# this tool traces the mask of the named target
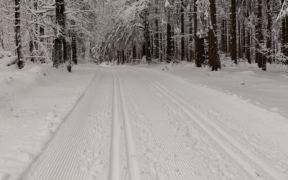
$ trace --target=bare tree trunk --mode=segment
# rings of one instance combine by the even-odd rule
[[[16,45],[16,49],[18,58],[17,63],[19,69],[20,69],[24,68],[25,64],[23,56],[22,48],[21,37],[21,24],[20,7],[20,0],[15,0],[15,29]]]
[[[242,58],[242,54],[241,51],[242,53],[241,48],[241,23],[239,19],[238,22],[238,56],[240,60]]]
[[[219,69],[221,69],[221,65],[219,56],[218,52],[218,48],[217,31],[216,13],[216,11],[215,0],[209,0],[210,2],[210,7],[211,19],[212,27],[213,28],[209,27],[208,39],[209,37],[209,64],[212,68],[212,71],[216,71]]]
[[[283,18],[282,22],[282,26],[281,29],[282,27],[281,31],[282,33],[281,42],[282,44],[281,49],[282,53],[285,53],[285,47],[286,33],[286,26],[285,19]],[[284,1],[284,0],[282,0],[281,2],[283,5]]]
[[[193,23],[192,25],[193,21],[192,23],[193,19],[193,15],[192,4],[191,2],[190,7],[189,22],[190,22],[189,33],[189,46],[190,50],[189,48],[190,56],[189,61],[192,62],[194,58],[194,54],[192,46],[193,40]]]
[[[272,63],[271,53],[272,41],[271,42],[272,38],[272,30],[271,28],[272,24],[271,9],[270,0],[268,0],[266,1],[267,5],[267,17],[268,21],[267,28],[267,36],[266,47],[267,51],[265,56],[266,56],[265,60],[268,59],[266,60],[270,63]],[[266,66],[266,62],[263,62],[263,65],[262,70],[265,71],[266,71],[267,67]]]
[[[195,52],[196,56],[195,61],[196,67],[201,67],[204,61],[205,57],[204,58],[205,53],[204,46],[205,48],[204,43],[204,38],[199,38],[197,35],[197,27],[198,23],[197,18],[197,6],[196,4],[197,0],[194,0],[194,30],[195,46]]]
[[[181,41],[181,61],[184,61],[185,59],[185,40],[184,36],[185,32],[183,31],[185,31],[185,27],[184,14],[184,0],[181,0],[181,36],[182,34]]]
[[[226,52],[226,42],[225,29],[226,29],[225,25],[225,21],[223,18],[222,22],[221,35],[221,50],[222,52]]]
[[[125,58],[125,54],[123,49],[122,52],[122,65],[125,63],[126,59]]]
[[[56,24],[59,28],[60,26],[60,32],[57,32],[57,29],[56,31],[55,48],[54,46],[55,52],[54,67],[58,68],[59,65],[63,63],[64,63],[63,46],[65,34],[65,28],[64,11],[64,0],[56,0]]]
[[[236,64],[238,63],[237,58],[237,45],[236,28],[236,4],[235,0],[231,0],[231,57],[232,59],[235,63]]]
[[[75,30],[72,30],[72,45],[71,43],[72,51],[72,60],[74,64],[78,64],[77,55],[77,39]]]
[[[170,18],[170,15],[168,14],[167,30],[167,44],[166,55],[166,59],[167,63],[170,63],[172,60],[172,35],[170,21],[169,22]]]
[[[262,0],[258,0],[257,17],[256,34],[256,40],[257,38],[256,47],[256,63],[258,63],[258,67],[262,68],[263,62],[262,49],[261,45],[262,46],[263,41],[262,24]]]

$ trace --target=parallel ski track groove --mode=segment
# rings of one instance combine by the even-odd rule
[[[126,101],[124,96],[122,83],[120,79],[118,74],[115,72],[116,75],[118,80],[119,89],[120,99],[122,107],[122,111],[124,128],[125,134],[126,150],[128,162],[128,166],[131,180],[140,180],[139,172],[140,173],[138,166],[137,157],[135,150],[133,138],[133,134],[130,122],[129,113],[128,113]]]
[[[34,161],[34,162],[38,162],[37,161],[41,156],[43,154],[44,150],[46,150],[48,146],[52,141],[58,133],[57,133],[60,128],[61,128],[75,108],[77,107],[79,103],[83,98],[86,93],[91,86],[94,81],[95,81],[96,77],[98,77],[95,72],[94,76],[87,87],[78,99],[74,105],[71,109],[63,119],[64,119],[61,123],[58,128],[49,141],[48,140],[43,148],[43,149],[42,153],[37,156]],[[22,180],[26,176],[28,171],[31,170],[31,169],[34,164],[35,163],[31,163],[31,164],[20,176],[19,180]],[[47,163],[46,161],[45,164]]]
[[[130,178],[132,180],[140,180],[140,172],[138,166],[137,157],[135,151],[132,131],[126,101],[124,96],[122,83],[119,76],[116,72],[112,70],[114,84],[113,107],[113,118],[111,140],[111,148],[109,174],[109,180],[119,180],[119,137],[120,132],[119,122],[116,122],[120,120],[123,122],[124,138],[125,136],[126,157],[127,159]]]
[[[189,171],[187,168],[191,163],[190,159],[185,156],[181,156],[179,153],[178,156],[179,159],[171,165],[170,163],[160,162],[159,162],[165,172],[161,175],[166,177],[165,178],[165,179],[176,180],[189,180],[193,179],[198,180],[202,180],[203,178],[194,174],[193,171]],[[153,136],[156,136],[161,139],[157,144],[158,147],[162,147],[162,153],[158,154],[163,160],[167,158],[168,157],[163,154],[170,155],[170,157],[172,157],[179,152],[183,151],[182,147],[179,143],[179,146],[174,144],[169,143],[165,143],[167,139],[173,139],[176,144],[178,141],[173,135],[169,133],[165,135],[161,135],[159,136],[154,134],[153,132],[160,131],[157,127],[161,127],[164,129],[170,129],[170,126],[166,123],[161,123],[164,121],[153,121],[153,123],[157,123],[152,127],[150,127],[152,132]],[[182,170],[186,170],[185,173],[181,173],[180,177],[179,174],[175,173],[175,168],[178,168]],[[203,168],[200,168],[201,174],[204,174],[208,176],[212,176],[209,174],[207,174],[207,170],[201,166]],[[159,92],[159,90],[153,86],[155,90]],[[163,117],[158,117],[160,118],[156,118],[156,119],[160,119]],[[194,154],[190,156],[195,156],[195,154]],[[213,178],[216,179],[215,175]],[[141,76],[143,79],[146,79]],[[149,80],[148,83],[150,83]],[[198,162],[193,162],[196,163]]]
[[[146,79],[155,87],[160,91],[169,99],[182,109],[188,116],[195,120],[198,126],[217,143],[239,166],[248,174],[254,179],[262,179],[262,174],[264,178],[267,175],[271,178],[275,180],[285,180],[282,176],[276,172],[271,168],[264,162],[256,156],[247,150],[242,145],[237,143],[232,137],[225,132],[217,125],[211,121],[194,108],[187,102],[170,91],[165,89],[165,88],[154,80],[147,76],[142,73],[136,72]],[[249,161],[253,163],[253,166],[241,158],[240,154],[245,156]],[[239,151],[238,154],[226,146],[231,146]],[[258,174],[261,176],[259,178]]]

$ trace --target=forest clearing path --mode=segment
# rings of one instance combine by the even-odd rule
[[[219,179],[224,180],[284,180],[288,176],[285,170],[286,164],[285,160],[287,153],[284,132],[279,126],[274,126],[274,129],[269,131],[270,125],[260,116],[254,115],[251,109],[257,113],[262,113],[269,118],[270,113],[264,112],[246,102],[247,107],[241,109],[231,106],[232,102],[241,104],[243,100],[225,95],[208,88],[186,82],[173,76],[143,68],[119,67],[97,67],[97,76],[80,101],[56,133],[43,152],[22,179],[33,180],[37,179],[46,180],[84,180],[88,179],[111,180],[211,180]],[[276,144],[270,151],[265,147],[272,144]],[[272,150],[279,154],[269,156]],[[281,119],[276,118],[275,123],[281,123]],[[276,139],[283,144],[272,143]],[[270,134],[271,138],[265,139],[265,135]],[[257,129],[249,129],[249,126],[258,127]],[[284,157],[283,161],[276,161]],[[243,122],[237,122],[240,118]],[[250,123],[251,119],[255,120]]]

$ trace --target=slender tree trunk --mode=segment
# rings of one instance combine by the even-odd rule
[[[212,27],[209,27],[209,31],[208,35],[209,41],[209,65],[211,66],[212,70],[212,71],[216,71],[219,69],[221,69],[221,65],[219,56],[218,51],[218,47],[217,32],[216,11],[215,0],[210,0],[210,5],[211,21]]]
[[[222,22],[221,35],[221,50],[222,52],[226,52],[226,42],[225,29],[226,29],[225,25],[225,21],[223,18]]]
[[[19,69],[20,69],[24,68],[25,64],[22,50],[21,35],[21,24],[20,7],[20,0],[15,0],[15,31],[16,45],[17,57],[18,55],[17,64]]]
[[[231,48],[230,46],[231,50],[231,57],[232,59],[235,63],[236,64],[238,63],[237,58],[237,45],[236,28],[236,4],[235,0],[231,0]]]
[[[195,51],[196,57],[195,59],[196,67],[201,67],[203,63],[205,60],[205,51],[204,38],[199,38],[197,35],[197,28],[198,24],[197,15],[197,6],[196,4],[197,0],[194,0],[194,30],[195,46]]]
[[[282,53],[286,54],[285,53],[285,47],[286,33],[286,25],[285,20],[283,17],[282,21],[281,34],[282,32],[281,41],[282,44],[281,49]],[[284,0],[282,0],[281,2],[283,5],[284,1]]]
[[[265,71],[266,71],[267,67],[265,62],[267,58],[267,61],[270,63],[272,63],[271,56],[272,38],[272,30],[271,28],[272,24],[271,9],[270,0],[266,0],[267,6],[267,17],[268,21],[267,28],[267,32],[266,49],[267,51],[265,57],[266,57],[264,62],[263,61],[263,65],[262,70]]]
[[[256,46],[256,62],[257,62],[259,67],[262,68],[263,63],[262,48],[261,46],[263,45],[263,41],[262,26],[262,0],[258,0],[257,18],[256,33],[256,40],[257,38]]]
[[[189,48],[190,56],[189,61],[192,62],[194,58],[194,54],[192,45],[193,41],[193,23],[192,25],[193,21],[193,11],[192,7],[193,7],[191,3],[190,5],[190,9],[189,20],[190,24],[189,31],[189,46],[190,50]]]
[[[78,64],[77,55],[77,39],[75,30],[72,30],[72,46],[71,44],[72,50],[72,60],[74,64]]]
[[[156,17],[155,22],[156,30],[154,41],[155,42],[155,46],[154,55],[156,59],[159,59],[159,24],[158,17]],[[156,16],[158,15],[158,10],[156,7]]]
[[[133,59],[134,61],[137,57],[136,47],[137,46],[133,45]]]
[[[251,35],[250,28],[248,28],[247,35],[247,44],[246,53],[246,57],[248,61],[249,64],[253,63],[251,61],[251,37],[250,33]]]
[[[181,41],[181,61],[184,61],[185,59],[185,40],[184,36],[185,32],[185,28],[184,13],[184,0],[181,0],[181,36],[182,34]]]
[[[125,54],[123,49],[122,52],[122,65],[125,63],[126,59],[125,58]]]
[[[166,59],[167,63],[170,63],[172,60],[172,35],[171,28],[172,30],[170,23],[170,15],[168,14],[167,30],[167,44],[166,55]]]
[[[241,47],[241,23],[239,19],[238,24],[238,56],[240,60],[242,58],[242,54],[241,51],[242,53],[241,49],[242,45]]]
[[[163,53],[164,49],[163,51],[163,45],[162,41],[163,37],[162,39],[162,33],[160,33],[160,62],[164,61],[163,60]]]
[[[64,40],[63,40],[65,36],[65,28],[64,11],[64,0],[56,0],[56,25],[61,28],[60,29],[58,33],[56,29],[56,36],[54,50],[55,48],[55,54],[54,67],[58,68],[58,66],[64,62],[63,51],[63,46]]]

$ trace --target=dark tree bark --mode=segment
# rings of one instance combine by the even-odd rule
[[[224,18],[222,21],[221,36],[221,50],[222,52],[226,52],[226,33],[225,35],[226,24]]]
[[[34,14],[32,19],[35,23],[34,31],[32,28],[30,34],[30,38],[31,38],[29,43],[29,47],[31,59],[32,62],[35,62],[35,57],[34,57],[36,54],[37,46],[36,39],[37,41],[36,34],[38,31],[37,17]],[[38,0],[33,0],[33,2],[34,10],[37,11],[38,7]]]
[[[281,49],[282,53],[285,53],[285,47],[286,33],[286,25],[284,17],[282,20],[282,28],[281,26],[282,30],[281,28],[282,35],[281,39],[282,41],[281,40],[282,45]],[[283,5],[284,1],[284,0],[281,1]]]
[[[262,24],[262,0],[258,0],[257,13],[257,19],[256,32],[256,40],[257,38],[256,47],[256,63],[258,63],[258,67],[262,68],[263,62],[262,49],[263,41]]]
[[[218,47],[217,32],[216,11],[215,0],[208,0],[210,1],[210,5],[211,21],[212,27],[209,27],[209,31],[208,35],[209,41],[209,65],[211,66],[212,70],[212,71],[216,71],[219,69],[221,69],[221,65],[219,56],[218,51]]]
[[[265,57],[267,57],[264,60],[262,70],[265,71],[266,71],[267,68],[266,63],[266,59],[270,63],[272,63],[271,53],[272,41],[271,42],[272,38],[272,30],[271,28],[272,24],[271,9],[270,0],[266,0],[267,10],[267,17],[268,21],[267,28],[267,36],[266,47],[267,51]]]
[[[21,27],[20,22],[21,24],[20,7],[20,0],[15,0],[15,30],[16,46],[16,50],[18,58],[17,61],[18,68],[20,69],[24,68],[25,64],[23,56],[22,48],[21,37]]]
[[[241,60],[242,56],[242,55],[241,46],[242,48],[241,43],[242,45],[241,40],[241,23],[239,19],[238,24],[238,56]]]
[[[193,23],[192,25],[193,21],[193,11],[192,7],[193,7],[191,3],[190,7],[189,22],[190,22],[189,33],[189,48],[190,56],[189,61],[192,62],[194,58],[194,54],[192,46],[193,40]]]
[[[122,65],[125,63],[126,59],[125,58],[125,54],[123,49],[122,52]]]
[[[151,41],[149,27],[149,22],[147,18],[148,16],[148,11],[147,9],[145,10],[143,15],[140,15],[141,19],[142,18],[144,25],[144,36],[146,43],[146,47],[145,52],[146,56],[146,60],[149,64],[152,60],[151,53]]]
[[[197,6],[196,4],[197,0],[194,0],[194,30],[195,46],[195,52],[196,56],[195,61],[196,67],[201,67],[203,63],[205,60],[205,51],[204,38],[199,38],[197,35],[197,27],[198,23],[197,18]]]
[[[155,22],[156,31],[154,39],[155,45],[154,51],[154,55],[156,59],[159,59],[159,21],[157,15],[158,17],[158,10],[156,7],[155,11],[156,15]]]
[[[170,18],[170,15],[168,14],[167,30],[167,44],[166,55],[166,59],[167,63],[170,63],[172,60],[172,55],[173,57],[172,52],[172,35],[170,21],[169,22]]]
[[[181,61],[184,61],[185,59],[185,40],[184,36],[185,32],[185,28],[184,13],[184,0],[181,0],[181,36],[182,34],[181,41]]]
[[[64,62],[63,48],[65,35],[65,26],[64,9],[64,0],[56,0],[56,25],[58,29],[59,27],[59,32],[57,29],[56,31],[55,46],[54,48],[55,52],[54,67],[58,68],[58,66]]]
[[[133,60],[137,59],[137,56],[136,47],[137,46],[133,45]]]
[[[231,0],[231,48],[230,46],[231,50],[231,58],[235,63],[236,64],[238,63],[237,58],[237,45],[236,28],[236,2],[235,0]]]
[[[74,64],[78,64],[77,55],[77,39],[75,30],[72,30],[72,41],[71,45],[72,49],[72,61]]]

